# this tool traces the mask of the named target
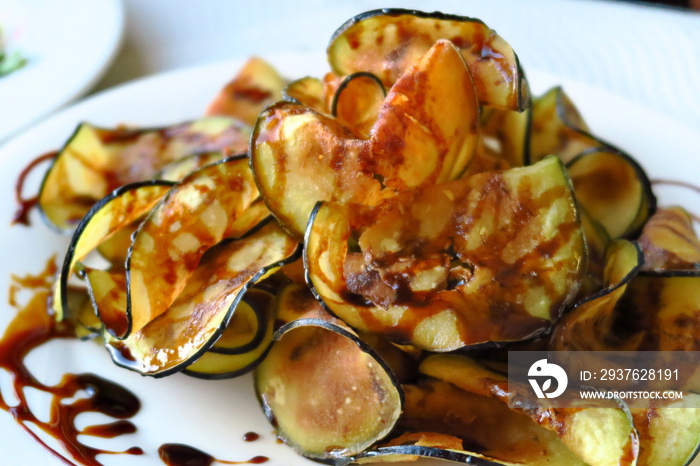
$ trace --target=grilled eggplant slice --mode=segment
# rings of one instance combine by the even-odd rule
[[[207,165],[220,161],[230,156],[226,153],[222,152],[208,152],[206,153],[199,153],[190,155],[174,161],[164,166],[161,170],[155,177],[156,179],[165,180],[176,182],[181,180],[192,172]]]
[[[262,288],[254,287],[249,289],[238,303],[231,319],[226,329],[209,351],[185,369],[183,373],[194,377],[206,379],[221,379],[237,377],[253,370],[262,360],[266,355],[272,343],[274,331],[275,296]]]
[[[526,85],[517,57],[508,43],[482,22],[473,18],[400,9],[384,9],[365,12],[350,19],[333,34],[327,52],[329,62],[334,73],[343,76],[362,71],[368,71],[379,77],[387,87],[392,86],[416,60],[420,58],[437,40],[446,39],[452,41],[459,49],[475,81],[479,102],[483,105],[495,106],[517,110],[524,110],[527,100]]]
[[[635,236],[656,208],[656,199],[651,189],[651,184],[644,171],[635,160],[623,152],[607,147],[601,147],[585,151],[572,159],[567,165],[574,187],[576,197],[590,215],[603,225],[612,238]]]
[[[208,152],[226,149],[235,154],[247,150],[250,129],[235,120],[219,117],[202,119],[169,127],[156,129],[134,129],[126,128],[108,129],[96,127],[88,123],[81,123],[64,146],[45,175],[39,196],[39,206],[50,225],[62,231],[72,229],[96,202],[121,185],[152,179],[162,167],[171,162],[196,152]]]
[[[542,96],[533,100],[532,123],[530,141],[530,163],[535,163],[548,155],[557,155],[566,163],[578,154],[588,149],[606,144],[592,135],[587,125],[576,107],[560,86],[551,89]]]
[[[497,147],[496,153],[512,167],[518,167],[530,164],[530,143],[532,120],[532,105],[528,103],[526,109],[520,112],[514,110],[491,107],[482,108],[481,126],[480,130],[481,136],[484,140],[490,139],[492,144]]]
[[[68,314],[74,313],[78,310],[71,311],[68,299],[68,281],[75,272],[79,262],[91,252],[113,236],[143,217],[168,191],[173,184],[165,181],[148,181],[128,185],[117,189],[94,205],[78,225],[67,251],[54,293],[54,309],[56,318],[60,321]]]
[[[532,395],[531,389],[508,380],[505,376],[490,370],[469,357],[453,354],[431,355],[422,362],[420,370],[424,374],[452,384],[467,392],[500,402],[505,405],[512,403],[514,412],[525,415],[538,425],[554,433],[569,450],[586,464],[607,465],[633,465],[637,463],[639,437],[632,423],[631,413],[624,403],[611,400],[607,406],[581,404],[571,408],[553,408],[543,404]],[[539,436],[547,442],[543,447],[547,452],[556,450],[550,440]],[[514,432],[523,431],[515,428]]]
[[[646,409],[632,409],[633,418],[640,437],[640,451],[638,464],[648,466],[683,465],[690,465],[700,449],[700,410],[697,406],[700,399],[700,395],[686,393],[683,400],[675,401]]]
[[[306,233],[304,258],[309,283],[332,312],[353,327],[432,351],[449,351],[467,346],[517,341],[533,337],[545,331],[576,294],[585,270],[586,250],[569,181],[562,164],[556,157],[550,157],[533,166],[483,174],[410,193],[404,193],[376,207],[322,203],[315,210]]]
[[[433,379],[420,381],[417,385],[403,385],[406,401],[403,413],[398,424],[399,431],[413,432],[426,431],[450,435],[459,438],[461,446],[457,449],[470,454],[475,453],[505,463],[532,465],[583,465],[584,463],[565,446],[555,432],[535,423],[525,414],[509,409],[507,405],[498,400],[461,389],[450,383]]]
[[[330,114],[330,107],[327,100],[324,83],[321,79],[309,76],[293,81],[287,85],[283,91],[283,98],[288,101],[299,104],[313,109],[320,113]]]
[[[175,185],[152,211],[136,232],[126,263],[127,299],[127,317],[131,325],[125,335],[131,330],[138,331],[167,309],[183,289],[205,251],[225,238],[238,237],[247,231],[240,231],[236,222],[259,196],[246,157],[235,156],[197,170]]]
[[[645,225],[638,242],[644,254],[644,263],[643,270],[659,271],[668,270],[700,270],[700,242],[693,228],[692,219],[684,209],[676,206],[657,210],[650,218]]]
[[[394,426],[402,410],[403,394],[400,386],[391,372],[378,355],[341,321],[333,318],[321,310],[313,310],[308,314],[280,328],[275,336],[276,341],[268,355],[255,371],[255,387],[265,414],[276,427],[278,436],[303,456],[320,460],[348,457],[359,453],[387,435]]]
[[[356,139],[354,134],[335,119],[318,113],[312,109],[288,102],[278,103],[262,113],[255,126],[251,143],[251,165],[260,190],[270,210],[290,233],[301,239],[313,205],[320,200],[374,204],[400,190],[428,185],[456,178],[463,172],[472,156],[478,137],[478,108],[474,95],[474,88],[463,84],[471,79],[463,60],[453,45],[442,40],[432,48],[396,83],[383,103],[369,139]]]
[[[232,80],[226,84],[219,94],[209,106],[207,110],[207,115],[221,115],[233,117],[251,126],[255,123],[258,115],[265,107],[281,99],[286,82],[270,64],[258,57],[254,57],[249,60]]]
[[[612,350],[607,346],[602,346],[601,342],[605,340],[614,322],[615,305],[624,293],[631,280],[638,274],[643,262],[642,252],[636,244],[625,240],[616,240],[608,248],[606,252],[606,263],[604,273],[604,288],[581,302],[557,323],[550,341],[551,350],[566,351],[584,350],[597,351]]]
[[[331,114],[338,119],[341,124],[353,130],[359,137],[367,138],[377,119],[381,105],[387,93],[380,79],[368,72],[358,72],[347,76],[340,84],[333,98],[331,106]]]
[[[256,232],[244,238],[226,241],[208,250],[171,306],[140,329],[134,331],[125,339],[119,340],[104,332],[106,346],[116,364],[144,375],[162,377],[183,369],[198,359],[208,351],[227,327],[239,302],[248,288],[271,273],[285,263],[297,259],[299,252],[299,244],[282,231],[275,221],[270,221]],[[212,369],[208,362],[199,367],[200,372]],[[212,363],[216,369],[219,365]]]

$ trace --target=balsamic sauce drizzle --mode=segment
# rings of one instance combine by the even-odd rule
[[[24,359],[32,350],[53,339],[65,339],[74,338],[75,333],[69,325],[58,325],[49,311],[49,302],[53,280],[57,268],[54,256],[48,262],[43,272],[37,276],[30,275],[23,277],[12,276],[8,303],[19,311],[0,342],[0,367],[6,370],[12,378],[12,388],[18,403],[14,404],[0,396],[0,409],[7,411],[30,436],[65,464],[74,465],[76,461],[88,466],[101,466],[96,457],[100,454],[144,454],[140,448],[133,447],[123,452],[114,452],[87,446],[78,439],[79,435],[108,438],[135,432],[136,428],[128,419],[134,416],[141,406],[138,398],[126,389],[112,382],[93,374],[66,374],[56,386],[46,385],[37,380],[24,363]],[[27,386],[51,395],[50,421],[41,421],[30,409],[25,394]],[[74,423],[78,415],[86,412],[99,412],[118,420],[107,424],[90,426],[80,432]],[[58,441],[67,452],[70,458],[48,445],[35,430],[30,428],[30,424]],[[17,301],[17,295],[23,289],[34,293],[26,305],[20,306]],[[67,403],[78,394],[85,394]]]
[[[700,186],[691,183],[678,180],[664,179],[655,179],[651,180],[651,185],[666,185],[680,187],[688,189],[700,194]],[[700,216],[694,213],[688,212],[688,214],[695,222],[700,223]]]
[[[217,459],[207,453],[190,446],[182,444],[173,443],[161,445],[158,452],[161,459],[167,466],[209,466],[215,463],[238,465],[243,464],[261,464],[267,462],[270,458],[263,456],[256,456],[246,461],[229,461]]]
[[[15,197],[18,207],[11,224],[22,224],[26,226],[30,225],[28,214],[36,206],[38,202],[38,194],[30,198],[25,198],[22,196],[24,185],[28,176],[37,166],[46,161],[54,159],[58,154],[57,150],[42,155],[31,161],[22,171],[18,177],[15,184]]]
[[[115,383],[93,374],[65,374],[59,384],[51,386],[41,383],[30,371],[24,363],[25,357],[34,349],[54,339],[75,339],[75,329],[68,323],[57,323],[52,314],[50,303],[53,283],[57,270],[55,255],[47,263],[44,270],[39,275],[13,276],[9,292],[9,305],[18,311],[0,341],[0,369],[5,369],[11,376],[13,393],[19,402],[4,399],[0,391],[0,409],[8,412],[31,437],[66,465],[103,466],[96,458],[101,454],[120,454],[141,455],[145,452],[139,447],[132,447],[122,452],[109,451],[88,446],[77,439],[80,435],[104,438],[112,438],[136,432],[137,428],[130,420],[140,409],[140,401],[133,393]],[[159,457],[168,466],[208,466],[214,463],[231,464],[262,464],[270,459],[264,456],[256,456],[246,461],[230,461],[220,460],[202,451],[183,444],[164,444],[158,450]],[[27,386],[51,395],[50,421],[41,421],[30,409],[24,390]],[[87,412],[98,412],[114,418],[114,422],[86,427],[80,432],[74,423],[78,415]],[[66,451],[67,455],[53,448],[29,425],[34,424],[39,431],[54,438]],[[20,305],[17,297],[21,291],[28,291],[33,294],[26,304]],[[242,439],[249,442],[259,439],[259,433],[249,432]]]

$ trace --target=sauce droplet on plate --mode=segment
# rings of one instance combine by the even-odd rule
[[[209,466],[215,463],[230,464],[261,464],[267,462],[269,458],[262,456],[257,456],[245,461],[228,461],[218,459],[207,453],[193,447],[182,444],[173,443],[161,445],[158,450],[159,456],[164,463],[169,466]]]

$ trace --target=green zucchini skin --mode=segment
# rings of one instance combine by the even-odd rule
[[[72,273],[72,266],[79,241],[96,213],[100,211],[112,201],[127,193],[146,187],[155,186],[171,187],[175,184],[172,182],[156,180],[151,180],[147,181],[139,182],[123,186],[116,189],[92,206],[88,212],[80,222],[74,232],[66,253],[62,266],[59,279],[60,295],[60,302],[61,310],[56,315],[58,321],[62,320],[65,314],[71,312],[68,300],[68,279]]]
[[[391,369],[376,352],[343,323],[317,309],[309,312],[305,316],[284,325],[275,332],[275,341],[267,359],[255,371],[255,384],[257,396],[266,417],[276,427],[278,436],[300,454],[316,461],[327,462],[359,453],[388,434],[398,419],[405,400],[401,386]],[[294,411],[285,412],[286,401],[278,405],[275,396],[277,384],[284,383],[289,397],[297,397],[308,388],[309,381],[316,383],[328,382],[333,384],[333,388],[316,396],[328,396],[333,406],[354,406],[348,401],[354,397],[358,403],[377,403],[371,400],[375,394],[382,400],[382,405],[389,407],[381,412],[382,420],[361,418],[376,414],[369,408],[351,414],[350,418],[344,417],[342,408],[337,414],[338,432],[331,432],[322,426],[327,421],[318,421],[319,412],[310,413],[303,425],[302,434],[295,427],[299,413]],[[348,363],[355,368],[364,368],[365,373],[356,376],[350,371],[341,377],[333,378],[328,374],[321,375],[304,370],[304,364],[312,364],[308,353],[312,348],[332,355],[343,353],[350,361],[356,357],[362,358]],[[284,371],[278,374],[275,370],[288,358],[293,367],[285,376]],[[307,440],[303,435],[311,435],[315,428],[323,440],[314,437]],[[366,376],[372,378],[371,389],[367,384]],[[318,446],[318,441],[327,443]],[[289,335],[294,335],[295,339],[289,339]],[[322,359],[326,354],[318,354]]]

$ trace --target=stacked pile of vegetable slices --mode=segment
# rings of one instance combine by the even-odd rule
[[[78,127],[47,173],[38,201],[46,219],[59,230],[76,228],[54,294],[56,317],[74,323],[81,337],[100,337],[117,365],[157,378],[177,372],[208,379],[234,377],[255,369],[255,388],[265,413],[285,442],[305,457],[338,464],[410,460],[422,455],[471,464],[682,464],[692,458],[700,440],[700,412],[663,406],[635,412],[619,400],[599,407],[553,408],[540,404],[504,375],[501,362],[508,349],[614,350],[698,350],[700,345],[700,245],[687,212],[678,207],[658,210],[648,177],[630,155],[593,135],[569,98],[559,87],[533,99],[517,57],[507,42],[477,19],[404,10],[376,10],[352,18],[334,33],[327,51],[331,70],[323,78],[305,77],[288,83],[261,59],[252,59],[211,104],[206,118],[167,128],[146,129]],[[97,253],[103,264],[89,260]]]

